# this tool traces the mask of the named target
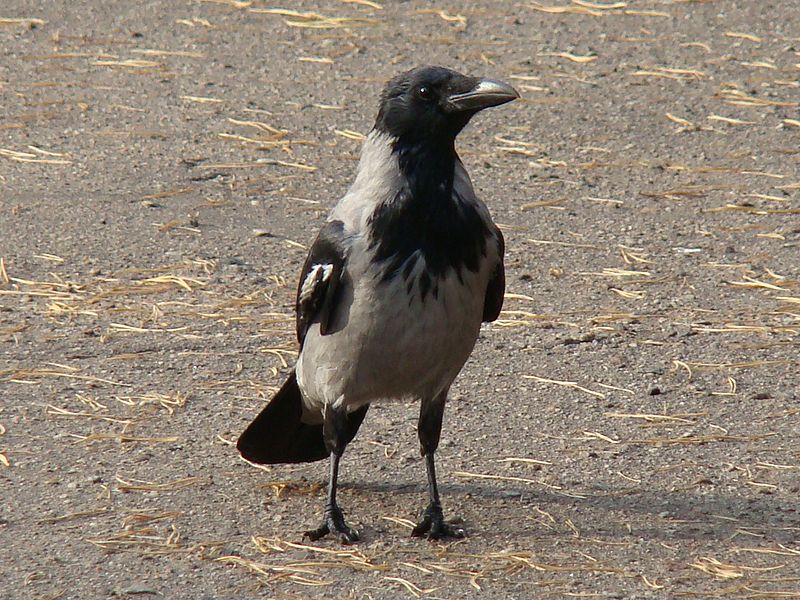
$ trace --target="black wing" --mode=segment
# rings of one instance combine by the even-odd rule
[[[302,347],[307,332],[312,323],[320,322],[320,331],[324,335],[328,332],[331,315],[333,314],[346,258],[346,248],[343,223],[339,221],[330,221],[323,226],[312,245],[305,262],[297,291],[296,308],[298,341]]]
[[[488,284],[486,292],[483,313],[483,322],[491,322],[497,319],[501,311],[503,305],[505,290],[504,251],[505,247],[504,237],[499,229],[496,229],[498,249],[499,253],[499,261]]]

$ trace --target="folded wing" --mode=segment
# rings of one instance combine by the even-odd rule
[[[310,250],[306,259],[297,292],[296,308],[297,318],[297,337],[302,349],[309,326],[316,322],[320,323],[320,332],[323,336],[328,333],[332,316],[334,312],[340,283],[347,255],[343,225],[342,221],[330,221],[321,229]]]

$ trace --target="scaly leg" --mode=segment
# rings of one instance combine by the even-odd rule
[[[432,400],[423,399],[421,406],[418,428],[418,434],[420,441],[422,454],[426,461],[426,466],[430,501],[423,514],[423,518],[412,531],[412,536],[419,537],[427,535],[428,539],[434,540],[446,537],[463,538],[465,534],[464,530],[444,521],[443,513],[437,485],[434,458],[434,454],[438,446],[441,432],[445,402],[448,390],[445,390]]]
[[[357,531],[348,527],[345,521],[344,516],[336,501],[339,462],[347,443],[351,440],[354,434],[349,431],[347,414],[344,409],[336,410],[326,405],[323,431],[326,447],[330,453],[330,472],[327,498],[322,525],[316,529],[305,532],[305,536],[315,541],[330,533],[337,534],[343,544],[348,544],[358,541],[359,536]]]

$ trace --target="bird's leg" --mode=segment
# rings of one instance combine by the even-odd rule
[[[464,530],[444,521],[443,513],[437,485],[435,468],[434,455],[439,443],[447,389],[432,400],[423,399],[421,406],[418,428],[418,434],[420,441],[422,455],[425,457],[430,501],[423,514],[423,518],[412,531],[412,536],[419,537],[426,535],[431,540],[447,537],[461,538],[465,536]]]
[[[359,536],[357,532],[347,526],[342,511],[338,505],[336,499],[336,488],[338,476],[338,467],[340,455],[331,452],[330,463],[330,475],[327,499],[322,524],[317,529],[306,531],[304,535],[312,541],[316,541],[330,533],[337,534],[342,542],[346,544],[352,543],[359,540]]]
[[[325,409],[323,434],[326,446],[330,453],[330,470],[328,491],[323,520],[319,528],[305,532],[305,536],[315,541],[330,533],[337,534],[342,543],[349,544],[359,540],[359,536],[357,531],[348,527],[345,521],[344,516],[336,500],[339,462],[347,443],[352,439],[347,426],[347,415],[345,409],[335,409],[328,405]]]

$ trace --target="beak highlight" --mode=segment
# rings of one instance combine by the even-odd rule
[[[500,81],[489,79],[480,79],[472,89],[466,92],[452,94],[447,99],[446,108],[447,112],[478,111],[486,108],[504,104],[520,97],[517,91],[509,85]]]

